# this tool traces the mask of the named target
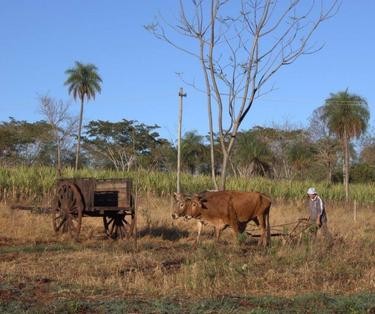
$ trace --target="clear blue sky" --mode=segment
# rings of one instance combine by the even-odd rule
[[[170,140],[175,140],[177,131],[178,89],[183,86],[189,96],[185,100],[183,131],[196,130],[202,135],[207,133],[207,115],[204,95],[187,86],[176,76],[175,72],[184,72],[186,77],[193,80],[201,75],[194,59],[158,40],[144,30],[143,25],[151,23],[159,11],[170,18],[178,14],[178,0],[114,0],[110,1],[88,0],[0,0],[0,121],[6,121],[10,115],[18,120],[36,121],[43,118],[38,112],[38,95],[48,95],[58,100],[72,101],[72,113],[77,114],[80,106],[72,100],[63,84],[66,78],[65,71],[77,61],[96,64],[103,79],[102,93],[86,105],[84,116],[85,122],[98,119],[114,121],[125,119],[160,125],[160,134]],[[256,125],[284,124],[286,120],[296,126],[305,126],[313,110],[322,105],[330,93],[346,89],[367,98],[371,115],[371,127],[375,127],[375,86],[373,77],[375,69],[374,47],[375,39],[373,32],[375,28],[375,0],[344,0],[340,11],[334,18],[323,24],[314,37],[314,42],[325,43],[324,49],[315,55],[305,56],[292,65],[283,69],[272,82],[277,89],[255,103],[241,129],[248,129]]]

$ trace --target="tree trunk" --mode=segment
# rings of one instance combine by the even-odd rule
[[[62,173],[61,164],[61,141],[60,137],[57,136],[57,172],[59,177],[61,177]]]
[[[220,190],[225,190],[226,188],[226,182],[227,174],[228,164],[230,157],[235,141],[237,133],[237,129],[238,128],[234,127],[235,129],[231,135],[231,137],[228,144],[227,149],[222,149],[223,156],[221,174]],[[222,139],[222,145],[224,145],[224,139]]]
[[[332,167],[330,162],[328,162],[328,168],[327,166],[328,170],[327,179],[328,183],[332,183]]]
[[[343,139],[344,143],[344,177],[345,197],[346,202],[348,202],[349,198],[349,143],[346,131],[345,130]]]
[[[181,88],[180,87],[179,96],[180,97],[179,104],[179,117],[178,122],[179,120],[178,127],[178,138],[177,157],[177,184],[176,189],[177,193],[180,193],[180,182],[181,164],[181,136],[182,130],[181,132],[182,126],[182,121],[183,107],[183,103],[182,99],[186,94],[183,93],[183,89]]]
[[[82,125],[83,117],[83,109],[84,101],[83,97],[81,97],[81,101],[80,116],[79,123],[78,136],[76,150],[76,151],[75,170],[77,171],[78,169],[80,152],[81,134]]]
[[[238,177],[238,170],[235,166],[232,159],[230,157],[229,163],[230,161],[230,164],[234,177]]]
[[[200,38],[200,60],[203,74],[204,74],[206,89],[207,101],[208,121],[209,127],[210,149],[211,172],[211,176],[213,185],[215,190],[219,189],[217,183],[216,179],[215,166],[214,143],[214,136],[213,129],[212,114],[211,91],[211,89],[209,79],[207,72],[207,69],[204,58],[204,44],[205,44],[202,38]]]
[[[219,189],[218,188],[217,181],[216,182],[215,164],[214,145],[213,127],[212,122],[212,118],[211,105],[209,105],[208,108],[209,114],[208,112],[209,117],[209,121],[210,143],[210,151],[211,171],[211,176],[213,185],[215,190]]]
[[[228,153],[225,151],[223,151],[223,157],[221,173],[220,188],[221,191],[224,191],[226,187],[226,181],[227,171],[227,167],[229,159]]]

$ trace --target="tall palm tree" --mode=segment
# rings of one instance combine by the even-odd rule
[[[69,69],[64,72],[68,77],[64,84],[68,87],[69,94],[72,94],[74,99],[79,99],[81,104],[80,113],[78,135],[77,145],[76,152],[75,169],[77,170],[78,168],[80,151],[81,133],[83,117],[83,109],[85,100],[95,99],[96,92],[100,93],[102,80],[97,71],[98,70],[96,66],[92,64],[84,64],[76,61],[74,67]]]
[[[329,130],[336,135],[339,139],[341,141],[344,155],[344,160],[343,177],[345,189],[346,201],[348,201],[349,195],[349,165],[350,161],[349,150],[349,146],[350,142],[354,137],[359,138],[367,129],[370,116],[367,102],[363,97],[353,94],[349,94],[347,90],[336,93],[331,93],[329,98],[326,99],[322,118],[326,120]]]

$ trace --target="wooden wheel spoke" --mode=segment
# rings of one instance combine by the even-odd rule
[[[79,222],[74,219],[69,219],[68,227],[70,234],[74,236],[75,237],[77,237],[79,233],[80,227]]]
[[[114,230],[113,235],[116,239],[118,235],[118,232],[119,226],[117,225],[116,224]]]
[[[113,239],[122,238],[120,239],[130,236],[132,233],[132,222],[131,218],[133,218],[129,215],[123,214],[111,214],[111,216],[104,216],[103,218],[104,224],[104,228],[107,235],[108,236]]]
[[[74,220],[70,220],[69,223],[69,227],[70,231],[76,233],[78,231],[77,224],[74,223]]]
[[[62,232],[64,233],[68,232],[69,228],[68,229],[68,224],[69,224],[67,220],[62,226]]]
[[[63,217],[56,229],[56,231],[59,231],[62,226],[66,223],[66,217]]]
[[[109,233],[110,235],[114,234],[115,224],[116,223],[112,223],[111,226]]]
[[[82,197],[79,190],[75,184],[68,182],[62,182],[57,190],[55,205],[56,209],[53,216],[53,222],[54,230],[57,232],[61,231],[63,233],[69,232],[74,238],[78,239],[80,231],[81,225],[82,214],[84,207]]]
[[[74,226],[74,224],[78,224],[78,217],[75,217],[73,216],[70,221],[72,225],[73,224]]]
[[[122,225],[124,233],[124,235],[128,235],[131,231],[131,229],[130,225],[126,219],[125,220],[125,216],[122,220]]]
[[[104,215],[103,219],[104,227],[106,233],[107,233],[108,227],[108,222],[106,217]]]
[[[104,216],[103,219],[104,223],[104,227],[106,234],[110,235],[109,234],[109,229],[113,227],[112,226],[114,219],[115,218],[111,217]]]
[[[63,213],[57,212],[56,214],[55,212],[54,219],[53,217],[54,221],[57,221],[61,219],[64,219],[65,215]]]
[[[71,207],[69,210],[69,213],[72,214],[77,214],[79,210],[79,206],[75,207]]]
[[[108,221],[108,225],[111,225],[113,223],[114,219],[112,216]]]
[[[123,226],[119,226],[120,236],[120,238],[124,238],[125,234],[126,236],[126,231],[125,231]]]

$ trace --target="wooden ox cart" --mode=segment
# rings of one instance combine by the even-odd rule
[[[52,216],[53,227],[56,233],[69,233],[74,238],[78,240],[81,228],[82,220],[83,216],[96,217],[102,217],[106,235],[112,239],[129,237],[133,235],[135,223],[135,212],[134,199],[132,195],[132,181],[128,179],[106,179],[78,178],[76,179],[59,179],[56,185],[56,192],[52,207]]]

